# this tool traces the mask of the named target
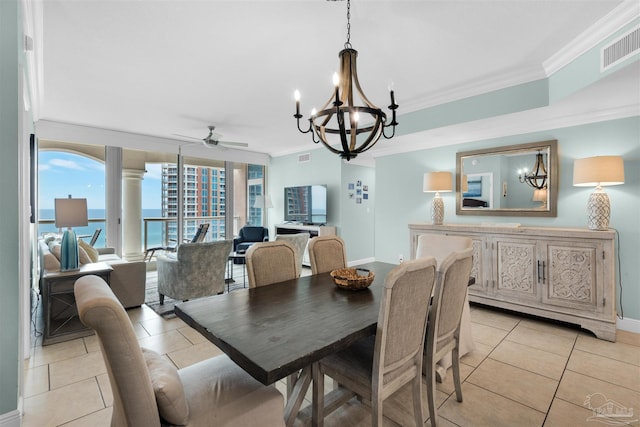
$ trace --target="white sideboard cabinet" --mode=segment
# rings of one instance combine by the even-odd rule
[[[454,225],[410,224],[411,258],[415,258],[418,236],[425,233],[468,236],[473,240],[474,260],[472,274],[477,283],[469,288],[469,301],[579,325],[583,328],[591,331],[599,338],[615,342],[616,332],[615,268],[614,230],[600,231],[572,228],[521,227],[472,225],[464,224]]]
[[[284,234],[309,233],[310,239],[319,236],[336,235],[336,227],[332,226],[319,226],[295,224],[277,224],[275,227],[275,235]],[[308,253],[308,244],[304,252],[302,264],[306,266],[310,266],[310,261]]]

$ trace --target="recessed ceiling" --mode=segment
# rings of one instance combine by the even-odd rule
[[[336,57],[346,38],[346,3],[320,0],[296,1],[104,1],[50,0],[44,1],[42,34],[43,74],[39,119],[97,127],[179,140],[175,134],[205,137],[211,124],[225,140],[249,143],[249,150],[275,155],[314,147],[307,135],[300,134],[295,128],[293,90],[301,90],[303,114],[322,104],[332,92],[331,77],[338,65]],[[613,0],[517,1],[361,1],[351,4],[351,44],[359,51],[358,70],[363,90],[372,101],[382,107],[388,105],[388,86],[393,81],[400,114],[430,105],[455,88],[472,87],[475,82],[523,75],[531,80],[545,77],[543,63],[622,2]],[[593,108],[593,97],[584,97],[564,108],[573,111]],[[618,95],[629,96],[624,87]]]

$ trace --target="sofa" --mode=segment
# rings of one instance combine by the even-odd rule
[[[124,307],[128,308],[141,306],[145,301],[146,271],[146,264],[144,261],[130,262],[122,259],[116,254],[114,248],[96,248],[97,254],[97,262],[104,262],[111,266],[113,270],[110,275],[110,285],[114,293]],[[55,245],[55,240],[48,239],[39,239],[38,245],[40,264],[40,291],[42,295],[43,278],[46,273],[60,270],[60,262],[57,256],[51,250]],[[86,258],[87,254],[80,252],[80,261],[82,264],[93,261]]]

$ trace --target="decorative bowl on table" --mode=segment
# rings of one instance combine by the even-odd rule
[[[351,268],[341,268],[330,272],[336,286],[342,289],[353,290],[362,290],[368,288],[373,281],[375,276],[373,272],[365,269]]]

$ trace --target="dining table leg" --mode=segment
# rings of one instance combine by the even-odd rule
[[[307,391],[311,382],[311,366],[307,366],[301,370],[297,376],[293,375],[288,377],[288,391],[290,387],[292,391],[288,394],[284,412],[285,418],[285,423],[287,427],[293,426]]]

